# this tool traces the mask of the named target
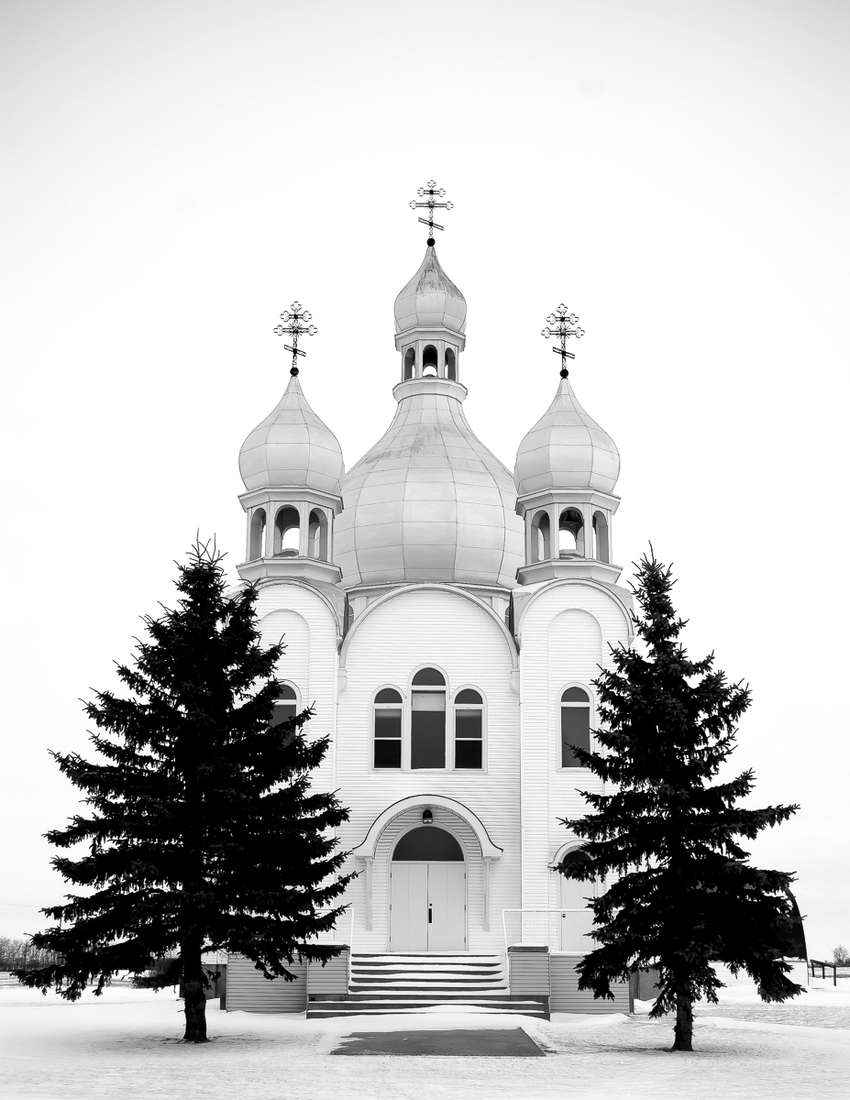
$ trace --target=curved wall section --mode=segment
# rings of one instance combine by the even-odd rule
[[[280,678],[296,684],[305,703],[310,699],[310,628],[305,618],[299,613],[289,610],[276,610],[263,617],[259,623],[263,645],[268,646],[282,642],[285,647],[283,655],[278,665],[278,674]]]

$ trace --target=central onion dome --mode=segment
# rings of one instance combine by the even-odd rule
[[[567,377],[561,381],[553,401],[548,410],[521,441],[516,457],[515,482],[519,497],[550,490],[575,489],[588,489],[611,494],[619,477],[620,463],[619,453],[612,439],[585,411],[577,400]]]
[[[461,334],[465,332],[467,308],[466,302],[462,294],[441,268],[433,245],[428,245],[423,262],[414,276],[398,295],[394,307],[396,333],[404,333],[417,328],[430,330],[442,328]]]
[[[342,452],[336,437],[314,412],[305,398],[297,376],[293,375],[278,405],[246,438],[239,453],[239,470],[247,490],[274,487],[304,488],[338,496],[344,471]]]
[[[336,519],[334,560],[341,569],[343,586],[408,582],[450,582],[514,588],[517,570],[523,563],[523,523],[515,513],[516,493],[510,472],[474,435],[461,408],[467,391],[459,382],[428,377],[398,384],[394,391],[399,407],[387,432],[346,475],[343,485],[343,510]]]

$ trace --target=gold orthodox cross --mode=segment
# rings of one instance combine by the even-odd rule
[[[426,201],[417,202],[415,199],[410,202],[411,209],[428,208],[428,218],[418,217],[419,222],[428,226],[429,232],[427,244],[432,247],[435,242],[433,235],[434,229],[444,230],[444,226],[434,223],[434,210],[440,207],[449,211],[454,208],[451,201],[443,202],[435,201],[439,198],[442,199],[445,195],[445,189],[441,188],[438,189],[434,180],[430,180],[425,188],[419,188],[417,194]]]
[[[568,308],[562,302],[553,313],[546,317],[547,327],[541,330],[541,334],[547,338],[556,338],[559,342],[559,346],[553,347],[553,351],[561,356],[562,364],[560,373],[562,378],[568,377],[568,371],[566,367],[566,358],[574,359],[575,355],[566,349],[566,341],[568,337],[573,336],[580,339],[584,334],[584,330],[576,326],[579,319],[577,315],[568,313]]]
[[[292,366],[290,370],[291,375],[297,376],[299,372],[297,365],[297,356],[306,356],[306,352],[298,348],[298,340],[301,335],[314,336],[318,331],[316,326],[308,324],[312,317],[311,313],[303,309],[301,302],[296,301],[291,304],[289,311],[284,311],[280,316],[281,320],[284,324],[277,325],[273,331],[278,335],[290,335],[293,343],[284,345],[285,350],[292,352]]]

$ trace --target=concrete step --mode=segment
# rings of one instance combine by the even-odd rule
[[[462,986],[458,981],[444,985],[429,985],[425,982],[399,982],[392,985],[369,986],[353,981],[349,987],[349,992],[361,996],[368,997],[386,994],[391,997],[498,997],[500,993],[508,993],[508,986]]]
[[[310,998],[307,1008],[307,1018],[397,1013],[412,1014],[437,1011],[443,1006],[450,1012],[481,1011],[511,1015],[530,1015],[548,1019],[548,1000],[509,994],[504,956],[458,953],[352,954],[349,991],[346,996]]]
[[[545,1001],[538,999],[484,998],[445,1000],[402,998],[371,998],[349,997],[345,999],[314,1001],[307,1002],[307,1019],[367,1015],[432,1013],[446,1006],[453,1014],[462,1006],[471,1012],[483,1011],[489,1014],[520,1015],[548,1018],[548,1008]]]

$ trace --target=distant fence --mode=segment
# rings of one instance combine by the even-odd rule
[[[838,967],[836,963],[817,960],[813,959],[809,959],[810,972],[812,977],[816,977],[815,969],[820,969],[822,980],[825,980],[825,974],[827,969],[831,969],[833,973],[833,984],[837,986],[837,971]]]

